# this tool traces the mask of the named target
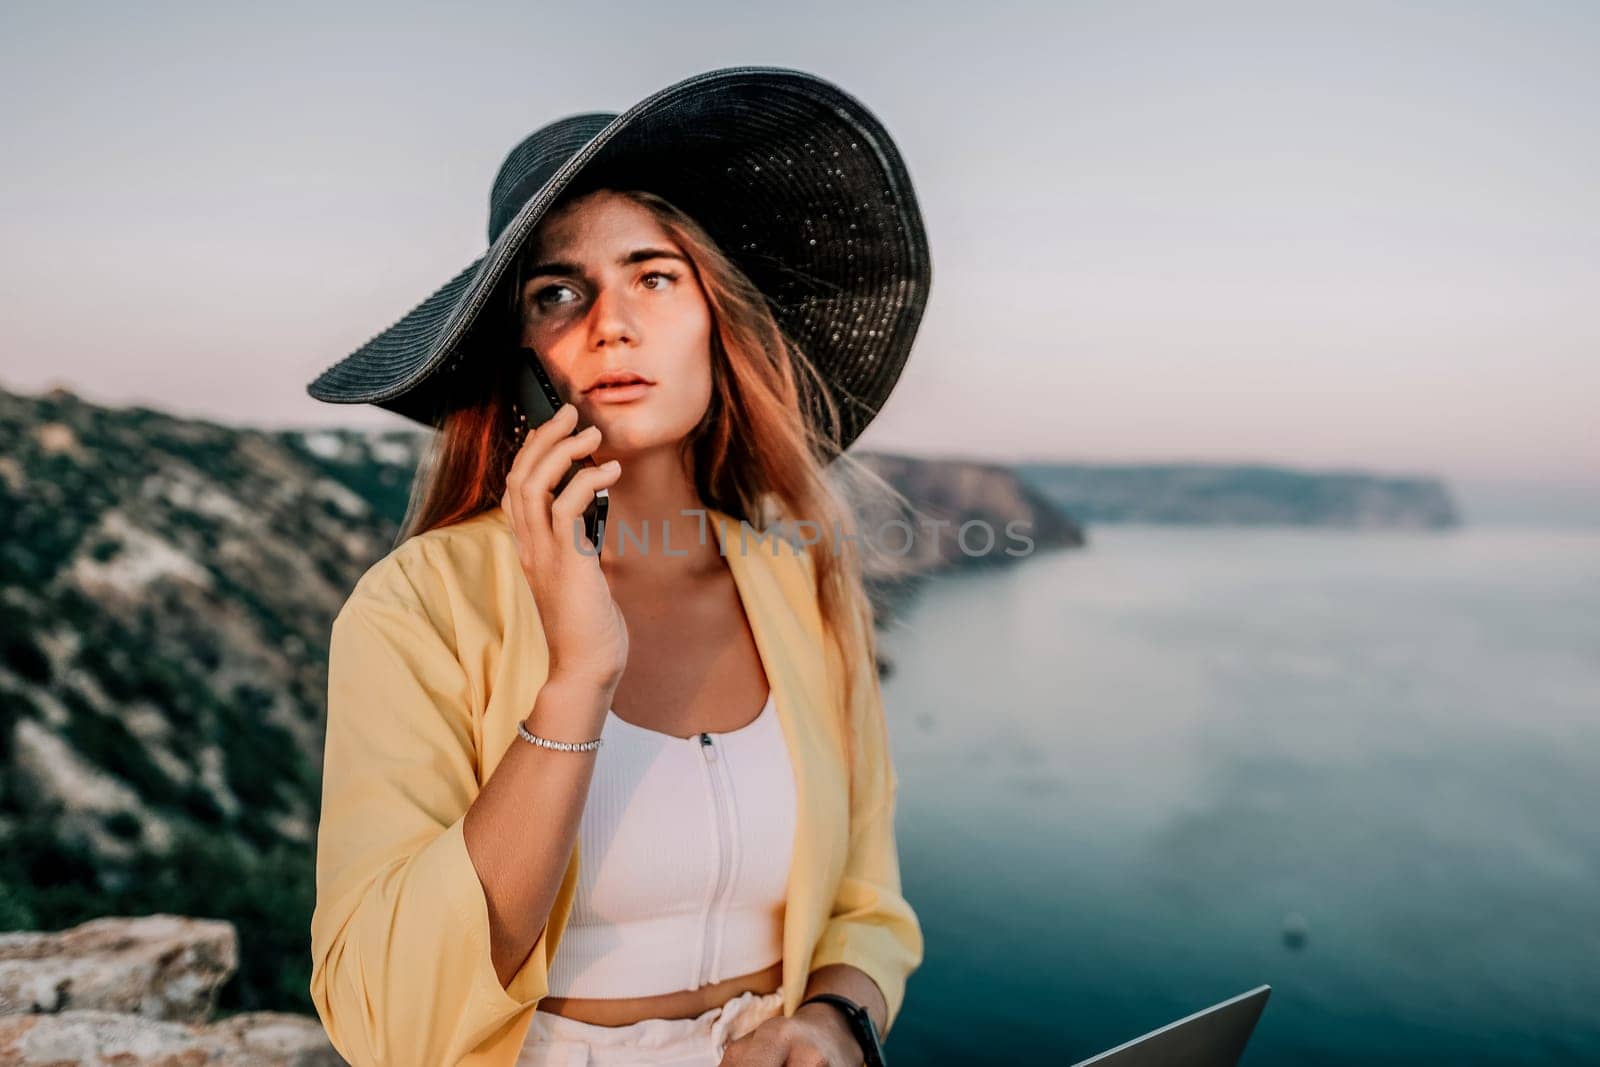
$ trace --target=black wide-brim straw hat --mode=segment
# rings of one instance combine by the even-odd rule
[[[780,326],[818,367],[840,409],[839,451],[844,451],[876,415],[902,373],[923,314],[932,277],[927,238],[906,166],[886,129],[859,101],[828,81],[795,69],[741,66],[705,72],[664,88],[620,114],[592,113],[567,117],[536,130],[509,152],[491,187],[487,251],[399,320],[309,383],[310,396],[331,403],[370,403],[434,427],[444,414],[444,377],[481,352],[486,319],[509,313],[508,275],[529,236],[561,198],[595,188],[645,189],[660,194],[695,219],[764,293]]]

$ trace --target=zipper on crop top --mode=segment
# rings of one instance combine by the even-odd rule
[[[714,926],[721,901],[730,881],[731,856],[733,828],[721,778],[717,746],[709,733],[703,732],[699,735],[700,745],[712,791],[717,831],[718,853],[718,871],[706,917],[697,988],[709,983],[714,955],[713,942]]]

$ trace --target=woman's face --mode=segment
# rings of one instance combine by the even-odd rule
[[[677,444],[699,423],[711,397],[710,312],[703,290],[685,255],[643,206],[606,189],[579,198],[544,220],[530,241],[528,273],[521,296],[524,319],[522,343],[534,349],[559,392],[578,408],[582,422],[596,424],[604,435],[595,462]],[[603,375],[633,374],[649,384],[608,387],[598,384]]]

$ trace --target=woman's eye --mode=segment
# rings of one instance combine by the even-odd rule
[[[678,275],[674,273],[665,271],[652,271],[643,276],[641,280],[641,284],[646,284],[647,288],[658,289],[666,288],[666,284],[648,285],[653,279],[668,282],[677,281]]]
[[[536,292],[534,296],[534,303],[541,308],[545,308],[569,301],[560,300],[561,294],[570,294],[574,296],[573,290],[566,286],[557,284],[544,287]]]

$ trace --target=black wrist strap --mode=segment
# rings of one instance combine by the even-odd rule
[[[822,993],[806,998],[802,1005],[814,1002],[826,1002],[840,1010],[847,1020],[850,1031],[860,1047],[864,1058],[864,1067],[886,1067],[886,1061],[876,1026],[868,1012],[863,1007],[847,997],[831,993]]]

